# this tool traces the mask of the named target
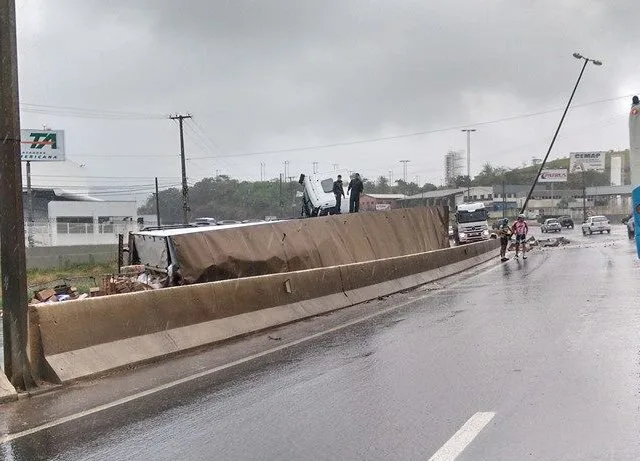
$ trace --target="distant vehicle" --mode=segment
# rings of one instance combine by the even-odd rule
[[[597,232],[601,234],[605,232],[611,234],[611,227],[608,219],[604,216],[593,216],[588,218],[586,222],[582,226],[582,231],[583,235],[592,234]]]
[[[241,222],[236,220],[219,220],[221,221],[217,221],[216,225],[220,226],[224,225],[237,224],[241,224]]]
[[[629,216],[623,219],[622,223],[626,225],[627,230],[629,239],[634,239],[635,235],[635,223],[633,215],[629,215]]]
[[[491,237],[487,220],[488,214],[487,210],[482,202],[476,203],[466,203],[458,205],[455,215],[454,234],[454,239],[457,244],[474,242],[487,240]]]
[[[195,226],[213,226],[217,224],[217,223],[216,219],[208,217],[202,217],[200,218],[196,218],[194,222]]]
[[[242,221],[243,224],[250,223],[254,223],[265,222],[264,220],[260,219],[247,219]]]
[[[574,229],[574,222],[572,218],[568,216],[562,216],[558,218],[558,220],[562,227]]]
[[[561,223],[558,219],[550,218],[551,219],[546,219],[544,223],[541,226],[541,232],[543,233],[556,232],[561,232],[562,227]]]

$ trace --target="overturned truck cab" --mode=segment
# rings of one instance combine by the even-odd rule
[[[336,207],[336,199],[333,190],[333,185],[339,175],[341,175],[343,182],[343,190],[346,196],[347,186],[349,182],[349,171],[345,170],[341,171],[335,171],[328,173],[316,173],[309,175],[301,174],[298,182],[303,187],[302,206],[302,211],[301,215],[304,217],[311,217],[338,214]],[[339,213],[349,213],[348,199],[346,197],[342,199]]]

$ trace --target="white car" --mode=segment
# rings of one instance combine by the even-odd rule
[[[611,233],[611,226],[607,217],[603,216],[593,216],[588,218],[586,222],[582,224],[582,231],[583,235],[598,233],[602,234],[603,232]]]

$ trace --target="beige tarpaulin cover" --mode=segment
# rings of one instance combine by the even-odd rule
[[[442,207],[420,207],[385,211],[370,212],[277,222],[251,226],[176,235],[172,236],[181,275],[186,283],[212,281],[346,264],[430,251],[448,247],[448,211]]]

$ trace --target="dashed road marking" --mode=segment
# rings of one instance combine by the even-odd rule
[[[477,412],[428,460],[430,461],[454,461],[476,437],[493,418],[496,414],[493,412]]]

